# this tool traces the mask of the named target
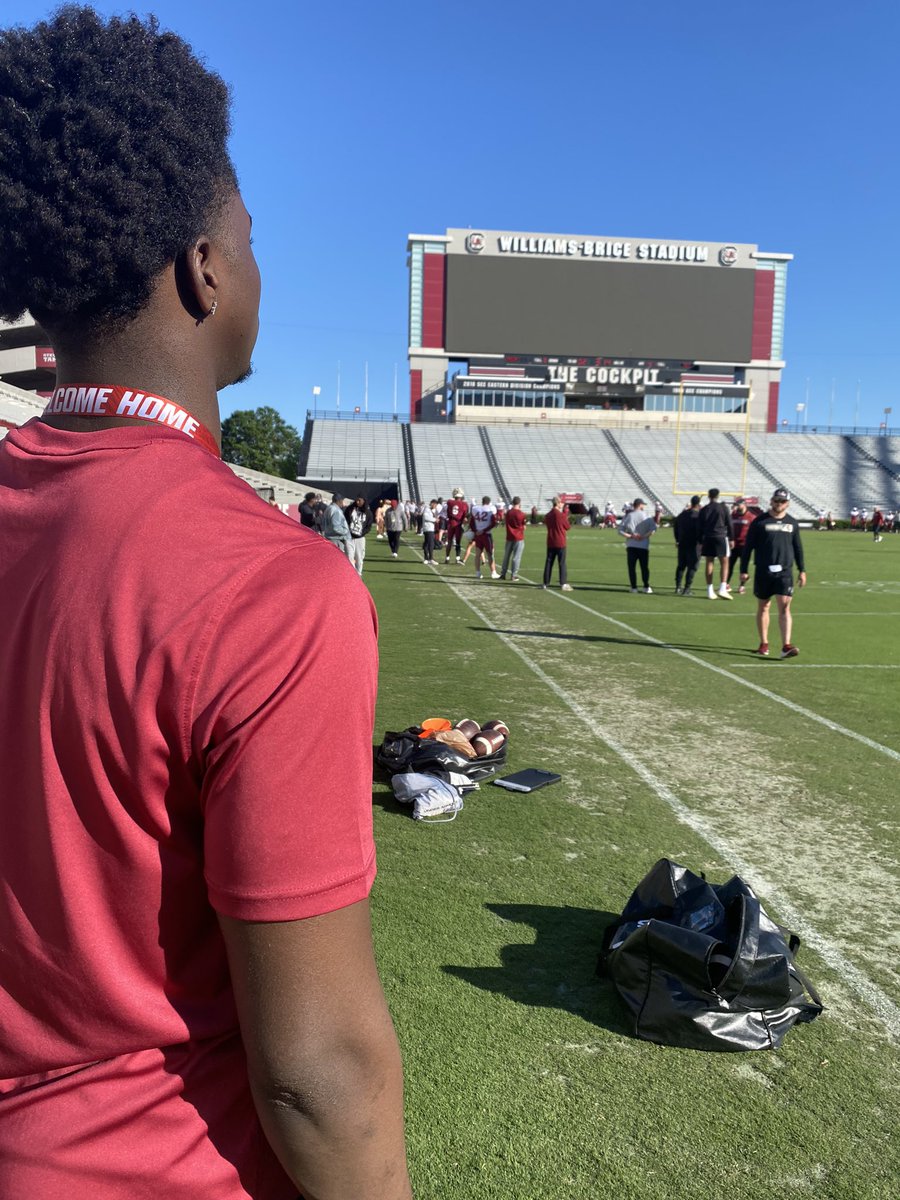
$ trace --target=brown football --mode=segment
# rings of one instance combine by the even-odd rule
[[[505,722],[498,719],[486,722],[481,728],[481,732],[485,733],[496,730],[502,734],[504,738],[509,738],[509,729]]]
[[[490,731],[480,733],[472,739],[472,745],[478,757],[482,757],[490,755],[499,750],[503,745],[505,740],[504,735],[497,730],[488,730]]]
[[[466,718],[457,722],[454,728],[462,733],[466,738],[470,740],[480,732],[480,728],[478,724],[474,719]]]

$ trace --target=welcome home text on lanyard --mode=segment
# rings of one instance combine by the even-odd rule
[[[56,388],[41,415],[74,415],[112,419],[122,418],[159,424],[182,432],[219,458],[219,448],[211,432],[186,410],[177,404],[162,397],[117,386],[69,385]]]

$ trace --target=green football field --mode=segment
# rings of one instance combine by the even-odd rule
[[[378,774],[373,788],[380,871],[372,897],[379,962],[405,1057],[411,1167],[417,1196],[447,1200],[574,1198],[632,1200],[767,1200],[803,1196],[834,1200],[893,1200],[900,1195],[900,813],[898,809],[900,642],[900,536],[805,532],[809,586],[794,597],[796,659],[781,662],[775,620],[770,660],[757,660],[753,596],[710,603],[701,585],[690,599],[674,596],[674,544],[667,529],[653,538],[650,596],[628,592],[623,541],[614,534],[578,528],[569,537],[570,594],[540,590],[544,530],[528,529],[522,583],[477,582],[472,566],[424,567],[417,538],[407,534],[398,560],[370,534],[365,575],[381,616],[381,687],[375,736],[435,716],[505,719],[511,730],[508,771],[533,766],[560,771],[563,782],[525,796],[483,784],[452,824],[413,822]],[[664,855],[719,883],[738,872],[757,890],[769,912],[803,938],[798,960],[819,988],[827,1011],[813,1024],[794,1027],[778,1052],[719,1054],[660,1047],[633,1038],[624,1005],[594,971],[602,930],[647,870]]]

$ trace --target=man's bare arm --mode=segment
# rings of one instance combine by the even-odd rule
[[[404,1149],[402,1065],[396,1038],[374,961],[367,900],[319,917],[276,923],[248,922],[219,917],[227,949],[255,1103],[265,1132],[288,1174],[308,1200],[408,1200],[411,1196]]]

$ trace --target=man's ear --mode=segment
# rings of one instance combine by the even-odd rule
[[[215,263],[217,253],[213,240],[204,234],[194,241],[177,259],[175,265],[175,275],[180,299],[185,308],[199,324],[214,313],[219,283],[219,274]]]

